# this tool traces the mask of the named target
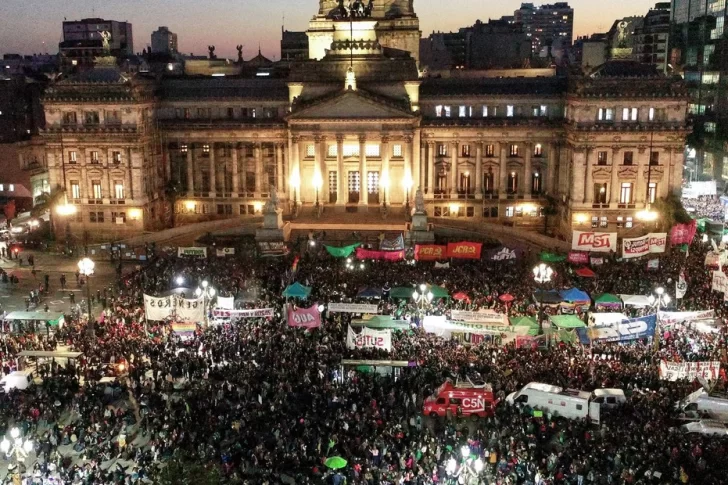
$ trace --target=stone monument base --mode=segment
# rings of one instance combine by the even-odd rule
[[[412,215],[412,219],[408,236],[410,242],[418,244],[429,244],[434,243],[435,236],[428,223],[426,214],[416,212]]]

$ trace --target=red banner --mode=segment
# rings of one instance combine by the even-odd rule
[[[441,245],[424,245],[416,244],[415,247],[415,260],[422,261],[435,261],[445,259],[447,258],[447,246]]]
[[[685,224],[675,224],[670,233],[670,241],[672,245],[685,244],[691,244],[697,229],[697,220],[693,220],[689,223]]]
[[[568,261],[572,263],[579,264],[589,264],[589,256],[587,252],[583,252],[572,251],[568,253]]]
[[[321,326],[320,314],[318,310],[318,304],[316,303],[308,308],[298,308],[294,310],[293,305],[289,305],[288,308],[287,315],[288,325],[292,327],[317,328]]]
[[[481,255],[482,243],[466,242],[460,242],[456,243],[448,243],[447,250],[447,258],[466,259],[480,259]]]
[[[405,254],[404,250],[396,251],[387,251],[369,250],[361,248],[357,248],[356,253],[357,259],[372,259],[377,260],[396,261],[403,260]]]

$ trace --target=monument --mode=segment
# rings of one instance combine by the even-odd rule
[[[270,196],[263,209],[263,222],[262,227],[256,230],[256,242],[282,242],[287,240],[290,233],[290,226],[282,221],[282,211],[279,207],[278,193],[275,187],[271,187]]]
[[[412,219],[409,232],[409,240],[415,243],[430,243],[434,242],[434,233],[431,229],[428,223],[423,193],[420,186],[415,193],[415,207],[412,215]]]

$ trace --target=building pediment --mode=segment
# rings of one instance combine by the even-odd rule
[[[358,90],[346,90],[329,97],[313,102],[292,113],[288,117],[289,122],[317,120],[385,120],[390,119],[410,120],[416,118],[412,113],[394,103]]]

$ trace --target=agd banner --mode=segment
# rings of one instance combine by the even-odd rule
[[[274,316],[274,308],[254,309],[225,309],[220,308],[213,310],[213,317],[232,318],[266,318]]]
[[[580,251],[605,252],[616,251],[617,247],[617,233],[593,232],[573,231],[572,244],[572,249]]]
[[[660,380],[675,381],[685,379],[691,381],[700,378],[711,381],[718,379],[720,370],[720,361],[682,362],[678,363],[661,360],[659,371]]]
[[[288,325],[292,327],[317,328],[321,326],[320,314],[318,310],[318,304],[314,303],[310,308],[298,308],[294,310],[293,305],[289,305],[288,308],[287,315]]]
[[[415,260],[422,261],[435,261],[445,259],[447,258],[447,246],[443,245],[426,245],[416,244],[415,247]]]
[[[370,329],[366,327],[362,329],[361,333],[357,334],[352,330],[351,326],[348,326],[347,333],[347,348],[351,349],[360,348],[373,348],[382,349],[387,351],[391,351],[391,329],[381,330]]]
[[[650,233],[644,236],[636,238],[623,238],[623,258],[628,259],[643,256],[652,253],[664,253],[666,248],[667,234],[665,233]]]
[[[207,247],[178,247],[178,257],[190,257],[207,258]]]
[[[597,341],[606,342],[623,342],[645,338],[654,337],[657,321],[657,315],[653,314],[641,317],[610,322],[602,325],[576,329],[581,341],[586,344]]]
[[[456,243],[448,243],[447,248],[447,258],[464,259],[480,259],[482,247],[482,243],[470,242],[460,242]]]
[[[378,305],[374,304],[367,304],[345,303],[328,303],[328,311],[331,312],[347,313],[368,314],[378,314]]]
[[[484,312],[457,310],[451,310],[451,320],[455,320],[470,323],[476,323],[485,325],[502,326],[508,326],[509,322],[507,316],[503,314]]]

